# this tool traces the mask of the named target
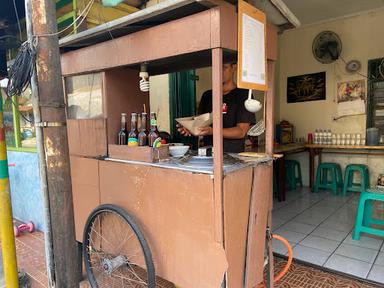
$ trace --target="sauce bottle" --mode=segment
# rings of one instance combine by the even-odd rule
[[[127,129],[126,117],[126,113],[121,113],[121,128],[118,134],[118,145],[127,145],[127,138],[128,134]]]
[[[150,115],[150,131],[148,137],[149,146],[151,146],[152,147],[155,140],[159,137],[159,133],[157,127],[157,123],[156,114],[155,112],[151,112]]]
[[[138,146],[138,139],[137,122],[137,113],[132,113],[131,116],[131,130],[128,136],[128,146]]]
[[[140,133],[139,132],[138,138],[139,146],[147,146],[148,144],[148,139],[147,122],[147,113],[143,112],[145,113],[142,113],[141,118],[142,121]]]

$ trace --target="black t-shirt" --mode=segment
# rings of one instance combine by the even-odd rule
[[[246,110],[244,106],[244,102],[248,97],[248,90],[236,88],[223,96],[223,128],[230,128],[234,127],[239,123],[247,123],[254,124],[256,119],[255,118],[255,114],[250,112]],[[228,152],[235,153],[243,152],[245,147],[245,139],[229,139],[223,138],[223,146],[224,152]],[[207,90],[209,91],[204,92],[198,110],[199,114],[210,113],[212,112],[212,90]],[[213,138],[210,134],[210,136],[204,136],[204,145],[213,145]]]

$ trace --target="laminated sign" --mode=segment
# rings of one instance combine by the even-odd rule
[[[241,0],[239,1],[238,18],[238,65],[237,82],[239,88],[267,91],[266,69],[267,65],[266,52],[266,18],[265,14],[249,4]]]

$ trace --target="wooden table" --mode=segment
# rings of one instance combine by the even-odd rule
[[[330,145],[310,144],[306,144],[305,147],[309,151],[310,171],[309,175],[310,179],[310,187],[312,190],[314,186],[315,176],[315,157],[318,156],[319,158],[319,163],[321,163],[321,159],[322,153],[345,154],[369,155],[376,156],[384,156],[384,146],[367,146],[337,145]]]
[[[275,145],[273,150],[274,154],[280,154],[284,156],[275,158],[274,170],[276,170],[279,183],[278,188],[279,189],[278,198],[279,201],[285,201],[286,193],[286,188],[285,165],[285,156],[289,154],[293,154],[303,152],[307,150],[305,143],[291,143],[293,144],[279,145]],[[261,146],[254,152],[264,153],[265,151]]]
[[[294,143],[292,144],[280,145],[274,146],[274,153],[279,154],[281,154],[285,157],[278,158],[275,160],[277,170],[279,183],[278,187],[279,191],[278,198],[279,201],[285,201],[286,195],[286,184],[285,163],[285,158],[286,155],[298,153],[306,151],[306,148],[304,143]]]
[[[348,154],[380,156],[384,156],[384,146],[367,146],[359,145],[361,146],[343,145],[324,145],[316,144],[294,143],[293,144],[279,145],[274,145],[274,154],[282,154],[284,157],[276,158],[275,163],[275,169],[277,172],[279,184],[279,190],[278,201],[285,201],[286,189],[285,164],[285,157],[287,155],[308,151],[309,153],[309,182],[311,190],[313,190],[315,179],[315,159],[317,155],[319,158],[319,163],[321,163],[322,153],[344,154]],[[256,151],[262,153],[265,151],[261,148]]]

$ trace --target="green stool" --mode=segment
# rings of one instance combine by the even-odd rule
[[[382,237],[384,237],[384,227],[381,229],[369,227],[373,224],[377,225],[384,226],[384,221],[379,219],[373,219],[372,215],[373,211],[373,201],[384,201],[384,189],[369,189],[371,190],[361,191],[358,207],[353,238],[355,240],[359,240],[360,234],[362,232]]]
[[[346,168],[344,176],[344,183],[342,193],[345,196],[348,191],[356,192],[360,192],[364,191],[369,188],[370,179],[369,178],[369,171],[368,166],[361,164],[349,164]],[[360,183],[356,183],[353,181],[355,172],[360,173],[361,179]]]
[[[290,190],[296,189],[298,183],[303,188],[300,162],[295,160],[285,160],[285,161],[286,181]]]
[[[330,190],[334,193],[332,194],[336,194],[338,193],[338,189],[342,187],[343,183],[341,166],[339,164],[335,163],[320,163],[318,166],[316,176],[316,180],[314,188],[314,192],[318,192],[320,188],[321,189],[326,189]],[[328,178],[330,173],[332,177],[330,181]]]

